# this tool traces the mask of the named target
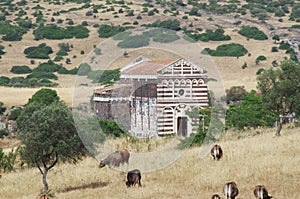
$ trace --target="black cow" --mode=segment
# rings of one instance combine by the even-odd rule
[[[127,173],[127,180],[126,185],[127,187],[134,186],[137,184],[139,185],[137,186],[141,186],[141,175],[140,170],[136,169],[132,170]]]
[[[237,184],[234,182],[229,182],[225,184],[223,191],[226,198],[227,199],[235,199],[235,198],[239,193],[239,189],[238,191]]]
[[[223,155],[223,153],[222,149],[220,145],[215,144],[212,148],[210,152],[211,152],[211,157],[212,155],[213,159],[218,161]]]
[[[255,185],[254,194],[257,199],[270,199],[273,197],[269,195],[267,189],[262,185],[257,185],[256,187]]]

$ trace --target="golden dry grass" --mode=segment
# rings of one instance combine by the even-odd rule
[[[186,151],[183,156],[174,163],[163,169],[152,172],[142,173],[142,187],[126,188],[125,183],[127,173],[106,167],[99,169],[97,160],[92,158],[86,158],[77,165],[63,164],[57,166],[48,173],[48,181],[51,189],[59,199],[94,198],[162,198],[166,199],[183,198],[210,198],[212,194],[217,193],[222,194],[223,185],[227,182],[232,180],[236,182],[240,191],[238,199],[247,199],[254,198],[253,191],[255,185],[264,184],[275,199],[299,199],[300,171],[299,163],[300,161],[300,148],[299,141],[300,139],[299,128],[293,129],[284,129],[281,137],[274,137],[273,134],[274,129],[264,130],[259,130],[261,134],[251,137],[235,140],[220,141],[219,144],[223,147],[224,155],[222,159],[218,162],[214,162],[208,155],[200,159],[200,148],[196,147]],[[14,173],[3,174],[0,180],[0,198],[6,199],[11,198],[16,198],[29,199],[36,198],[42,187],[41,176],[37,169],[31,169],[19,170]],[[98,187],[82,189],[85,186],[96,186],[98,182]]]

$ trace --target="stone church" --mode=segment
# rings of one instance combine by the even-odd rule
[[[208,80],[207,71],[185,59],[171,60],[150,60],[143,57],[139,57],[132,63],[120,69],[120,79],[115,86],[96,89],[94,91],[94,108],[96,115],[100,118],[117,121],[122,125],[125,130],[138,137],[154,137],[175,134],[179,136],[188,136],[192,133],[197,131],[199,122],[199,118],[190,118],[186,113],[193,108],[208,107],[208,91],[207,82]]]

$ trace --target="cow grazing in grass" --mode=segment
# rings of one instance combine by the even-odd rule
[[[107,165],[107,166],[112,167],[119,167],[123,160],[122,161],[122,156],[120,152],[118,151],[115,152],[107,156],[105,159],[100,161],[99,168],[102,168]]]
[[[126,185],[127,187],[134,186],[137,184],[139,186],[141,186],[141,174],[140,170],[136,169],[132,170],[127,173],[127,180]]]
[[[213,157],[213,159],[218,161],[223,155],[223,153],[222,149],[220,145],[215,144],[212,148],[210,152],[212,157]]]
[[[262,185],[257,185],[256,187],[255,185],[254,194],[257,199],[270,199],[273,197],[269,195],[267,189]]]
[[[239,189],[238,191],[237,184],[234,182],[229,182],[225,184],[223,191],[226,198],[227,199],[235,199],[238,194],[239,194]]]
[[[107,165],[110,167],[118,167],[121,165],[119,164],[129,163],[130,154],[128,150],[124,149],[120,151],[115,151],[115,152],[109,155],[103,160],[100,161],[100,163],[99,167],[101,168]]]
[[[218,194],[214,194],[211,199],[221,199],[221,198]]]

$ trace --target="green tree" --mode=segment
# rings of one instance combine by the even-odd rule
[[[300,64],[294,61],[290,60],[285,60],[281,62],[280,67],[275,70],[272,68],[263,72],[262,74],[258,76],[258,88],[262,94],[262,99],[264,106],[269,110],[276,114],[277,118],[277,127],[275,135],[280,135],[284,119],[287,114],[296,114],[296,118],[300,113],[300,77]]]
[[[29,100],[28,104],[35,102],[41,104],[49,105],[54,102],[59,101],[59,96],[58,96],[56,91],[51,89],[46,88],[42,88],[33,95]]]
[[[251,93],[247,93],[242,96],[242,102],[235,104],[230,104],[228,109],[226,113],[226,126],[228,127],[232,127],[240,129],[242,129],[245,127],[253,127],[255,128],[261,126],[272,126],[272,125],[275,121],[274,113],[273,115],[263,104],[261,97],[257,95],[258,94],[254,91],[249,92]]]
[[[227,104],[232,103],[236,103],[240,102],[243,98],[243,94],[244,95],[248,92],[246,91],[244,86],[233,86],[229,89],[226,89],[226,100]]]
[[[22,134],[21,138],[24,145],[20,153],[22,160],[30,166],[37,167],[42,175],[43,190],[46,194],[50,188],[48,188],[47,177],[48,171],[56,165],[59,161],[66,162],[77,163],[86,152],[82,143],[76,131],[76,126],[75,128],[72,112],[63,102],[54,102],[49,105],[44,105],[36,103],[31,103],[26,106],[20,116],[20,118],[27,118],[27,120],[17,119],[17,125]]]

